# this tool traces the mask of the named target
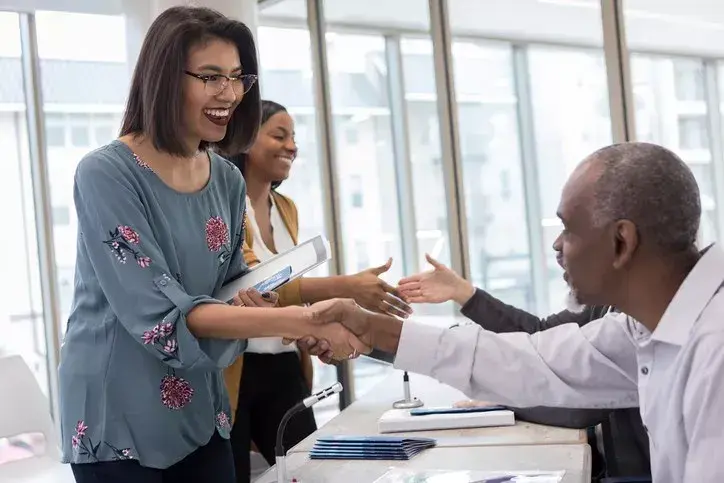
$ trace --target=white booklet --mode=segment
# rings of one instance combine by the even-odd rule
[[[378,421],[378,432],[385,433],[455,429],[500,426],[510,426],[515,424],[515,419],[513,411],[506,409],[501,409],[473,411],[447,411],[443,408],[437,409],[424,409],[391,409],[382,414]],[[422,414],[416,416],[416,412]]]
[[[286,283],[299,277],[325,263],[331,259],[331,250],[329,242],[323,235],[318,235],[253,267],[247,272],[225,284],[214,294],[214,298],[227,302],[230,302],[239,290],[255,287],[261,292],[275,290]]]

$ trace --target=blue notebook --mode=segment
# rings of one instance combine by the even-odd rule
[[[330,436],[318,438],[310,452],[310,459],[345,459],[368,460],[407,460],[424,450],[435,446],[436,440],[429,438],[394,437],[378,436]]]

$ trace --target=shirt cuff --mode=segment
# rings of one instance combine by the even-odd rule
[[[436,356],[440,341],[447,328],[438,327],[418,322],[408,321],[403,324],[396,357],[394,363],[394,368],[431,376],[436,364]]]

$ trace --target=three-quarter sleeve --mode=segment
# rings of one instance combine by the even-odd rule
[[[214,350],[204,351],[199,341],[189,330],[185,318],[193,308],[202,303],[221,303],[206,295],[190,295],[172,275],[164,253],[170,253],[175,247],[168,243],[162,248],[156,238],[134,180],[113,158],[98,151],[80,162],[75,176],[74,195],[79,227],[79,243],[83,244],[91,267],[112,312],[129,334],[152,355],[173,368],[213,370],[229,365],[238,352],[238,341],[218,341],[222,346],[214,345]]]

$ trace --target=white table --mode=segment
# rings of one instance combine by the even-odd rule
[[[422,452],[408,461],[386,461],[310,460],[307,453],[292,453],[286,458],[288,478],[297,478],[299,483],[371,483],[380,477],[391,467],[404,467],[409,469],[446,470],[529,471],[552,471],[565,470],[564,483],[588,483],[590,479],[590,446],[581,444],[566,444],[562,445],[497,446],[456,448],[434,448]],[[276,483],[275,468],[271,468],[254,483]]]
[[[345,482],[354,483],[370,483],[382,476],[390,467],[435,470],[534,471],[565,471],[564,483],[590,483],[591,451],[586,439],[585,431],[551,427],[517,421],[516,426],[405,433],[394,433],[438,438],[438,447],[422,452],[408,461],[309,460],[308,452],[318,437],[328,435],[377,435],[377,420],[382,413],[391,408],[392,402],[402,397],[402,372],[396,371],[371,391],[343,411],[324,426],[289,451],[286,461],[288,478],[295,478],[301,483]],[[425,376],[410,374],[412,395],[421,398],[426,406],[444,406],[465,398],[462,393]],[[255,483],[271,483],[276,481],[275,467],[271,467]]]
[[[517,422],[515,426],[450,430],[422,431],[403,433],[394,433],[394,435],[410,435],[437,438],[439,446],[486,446],[560,444],[587,444],[586,430],[579,430],[547,426],[523,422]],[[317,431],[294,447],[289,452],[309,452],[318,437],[343,434],[356,435],[378,435],[377,422],[382,413],[391,408],[393,402],[403,397],[402,382],[402,371],[395,371],[363,397],[355,402]],[[419,397],[428,407],[439,406],[448,406],[457,401],[467,399],[462,393],[429,377],[414,374],[410,374],[411,390],[413,397]]]

